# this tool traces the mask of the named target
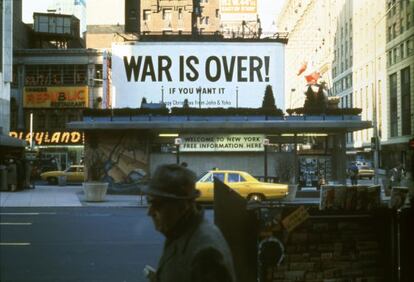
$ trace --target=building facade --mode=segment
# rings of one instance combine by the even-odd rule
[[[390,0],[386,2],[387,12],[385,16],[386,28],[386,54],[387,96],[384,102],[387,106],[385,110],[388,118],[384,121],[387,131],[383,133],[383,142],[381,142],[382,163],[392,166],[400,162],[410,169],[414,169],[414,163],[413,152],[409,148],[408,143],[414,134],[414,2],[409,0],[401,1]]]
[[[11,129],[10,136],[28,141],[32,148],[36,149],[43,158],[55,158],[61,165],[62,170],[72,163],[79,163],[83,154],[83,137],[82,133],[66,129],[66,123],[73,121],[78,121],[82,119],[82,112],[84,108],[102,107],[102,103],[105,99],[102,83],[103,61],[102,52],[90,49],[21,49],[14,52],[13,80],[11,90]]]
[[[86,33],[86,0],[55,0],[48,8],[48,10],[53,12],[59,14],[73,15],[74,16],[80,20],[80,33],[82,38],[85,31]]]
[[[411,158],[408,149],[408,139],[412,136],[413,118],[412,112],[413,104],[413,12],[413,1],[363,1],[347,0],[325,1],[293,1],[287,1],[283,8],[278,23],[278,30],[289,32],[289,42],[286,48],[285,76],[286,86],[286,108],[302,107],[304,103],[303,87],[306,83],[302,76],[297,75],[300,69],[303,73],[316,71],[320,73],[330,89],[329,94],[340,99],[340,107],[362,108],[362,120],[373,120],[373,127],[359,131],[347,135],[347,144],[349,159],[360,159],[382,167],[395,165],[399,161],[410,167]],[[376,136],[380,145],[374,147]]]
[[[292,1],[287,1],[283,7],[279,17],[277,27],[278,31],[289,33],[289,40],[286,46],[285,51],[285,108],[297,108],[303,106],[305,99],[304,90],[305,92],[306,82],[304,75],[314,72],[319,72],[322,78],[327,84],[328,88],[332,89],[332,77],[333,45],[334,35],[336,31],[336,20],[332,11],[335,11],[335,2],[324,0],[319,1],[311,0],[301,1],[296,0]]]
[[[220,23],[219,0],[201,0],[197,1],[189,0],[161,1],[146,0],[141,2],[140,12],[141,16],[140,26],[141,26],[141,34],[194,34],[213,33],[219,31]]]
[[[5,0],[0,2],[1,27],[0,64],[0,126],[4,134],[8,134],[10,119],[9,121],[10,98],[10,87],[12,79],[12,58],[13,42],[12,38],[13,30],[13,5],[12,1]]]

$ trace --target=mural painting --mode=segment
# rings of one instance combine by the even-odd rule
[[[95,170],[100,170],[99,175],[97,180],[105,181],[109,183],[109,189],[113,191],[120,191],[124,192],[138,190],[141,186],[146,184],[148,177],[149,166],[148,162],[149,158],[149,146],[148,138],[144,135],[110,134],[86,133],[85,158],[87,177],[88,180],[95,180],[93,175]]]

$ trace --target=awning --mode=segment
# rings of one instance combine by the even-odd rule
[[[27,146],[28,145],[27,141],[16,138],[11,137],[7,135],[1,134],[0,135],[0,147],[21,147],[23,148]]]

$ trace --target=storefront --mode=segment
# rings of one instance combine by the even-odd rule
[[[72,164],[78,164],[81,162],[83,155],[83,146],[84,142],[83,133],[76,131],[35,131],[31,133],[30,132],[16,131],[11,131],[9,136],[26,141],[29,146],[28,153],[33,161],[34,167],[33,177],[38,177],[40,173],[49,170],[63,170]]]

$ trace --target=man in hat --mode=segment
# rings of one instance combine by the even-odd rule
[[[148,214],[152,219],[156,230],[163,234],[166,238],[162,255],[158,264],[158,268],[150,281],[178,281],[182,282],[213,281],[235,281],[235,276],[231,252],[221,232],[216,226],[204,219],[203,210],[194,202],[200,193],[195,188],[196,176],[192,171],[180,165],[172,164],[168,165],[162,165],[157,168],[148,187],[142,191],[147,195],[148,205]]]

